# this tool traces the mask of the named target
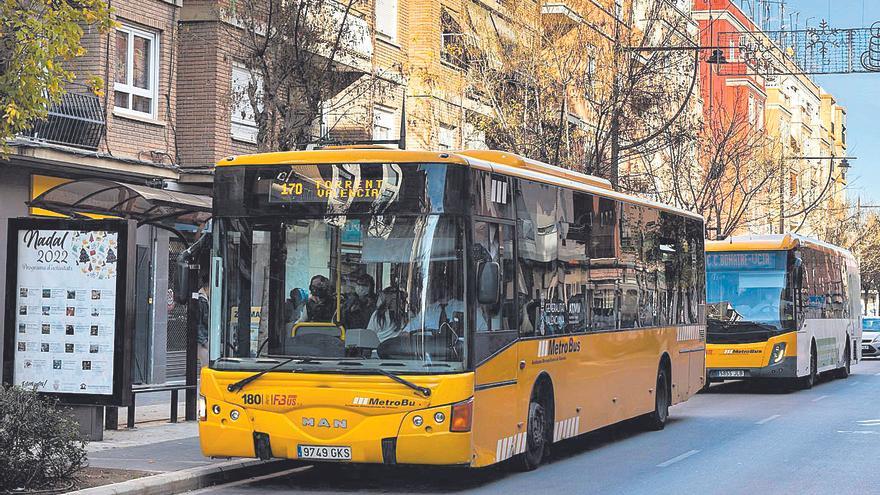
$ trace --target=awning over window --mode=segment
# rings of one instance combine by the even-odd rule
[[[140,224],[161,224],[170,225],[176,223],[201,225],[212,217],[212,198],[208,196],[154,188],[102,179],[89,179],[68,182],[49,189],[29,202],[29,206],[47,209],[62,214],[72,216],[81,216],[86,213],[113,216],[135,220]]]

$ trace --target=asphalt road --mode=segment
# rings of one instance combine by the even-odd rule
[[[612,494],[731,494],[774,493],[779,494],[880,493],[880,399],[880,361],[865,361],[853,367],[853,374],[846,380],[825,378],[810,391],[788,392],[764,385],[735,382],[714,385],[709,391],[671,409],[671,420],[663,432],[643,432],[631,424],[618,425],[555,445],[549,462],[531,473],[517,473],[503,466],[479,470],[330,465],[305,466],[290,472],[204,490],[198,493],[227,494],[259,494],[283,491],[313,493],[367,492],[396,493],[501,493],[505,495],[550,493],[557,494],[591,493]]]

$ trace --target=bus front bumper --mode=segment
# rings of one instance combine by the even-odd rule
[[[793,378],[797,377],[797,356],[790,356],[784,358],[781,363],[760,367],[730,368],[707,368],[707,379],[711,382],[719,382],[727,380],[732,380],[756,378]]]
[[[365,418],[354,431],[342,433],[331,439],[302,431],[303,427],[291,421],[288,415],[252,409],[246,409],[233,404],[210,401],[209,410],[216,404],[220,406],[221,414],[216,416],[209,412],[206,420],[199,422],[199,434],[202,453],[210,457],[244,457],[300,459],[311,461],[340,461],[358,463],[397,464],[467,465],[472,461],[472,437],[470,432],[449,432],[450,406],[442,406]],[[299,454],[320,447],[349,449],[333,452],[347,452],[350,458],[304,459]],[[332,418],[334,411],[326,411],[325,415],[315,414],[316,425],[321,425],[322,416]],[[435,416],[440,411],[446,418],[442,424],[437,424]],[[228,415],[233,410],[239,410],[237,421],[232,421]],[[330,418],[329,429],[335,426]],[[415,416],[419,416],[421,421],[415,421]],[[310,450],[301,450],[304,445]]]

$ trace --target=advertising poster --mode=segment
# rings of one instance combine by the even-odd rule
[[[97,231],[35,230],[18,231],[19,245],[17,275],[18,284],[15,346],[16,350],[13,383],[24,386],[36,386],[38,390],[54,392],[113,395],[113,377],[118,236],[116,232]]]
[[[126,339],[125,325],[128,302],[134,294],[119,294],[127,291],[127,227],[124,221],[58,221],[29,219],[20,226],[10,223],[10,258],[8,262],[6,340],[4,378],[8,383],[58,395],[68,402],[115,404],[123,394],[123,385],[127,377],[122,367],[130,343]]]

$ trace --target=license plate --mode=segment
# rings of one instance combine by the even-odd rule
[[[351,447],[345,446],[320,446],[298,445],[298,459],[326,460],[351,460]]]
[[[745,377],[745,370],[716,370],[716,376],[726,378],[741,377]]]

